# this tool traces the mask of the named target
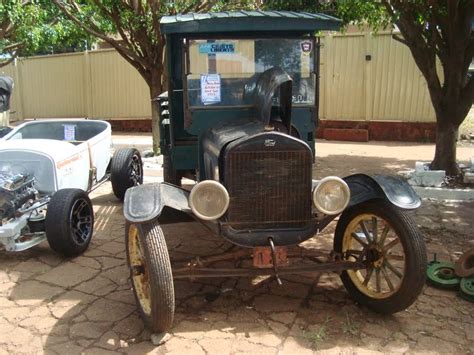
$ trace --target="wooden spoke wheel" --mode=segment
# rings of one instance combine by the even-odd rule
[[[358,302],[380,313],[393,313],[403,310],[412,304],[421,291],[425,282],[426,260],[426,252],[423,239],[414,221],[403,211],[383,200],[374,200],[350,208],[343,213],[337,225],[334,246],[335,251],[341,253],[344,260],[363,262],[367,268],[360,270],[349,270],[342,273],[341,278],[350,295]]]

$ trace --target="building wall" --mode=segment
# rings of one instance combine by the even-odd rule
[[[392,39],[390,34],[349,33],[344,35],[326,35],[321,38],[320,107],[320,119],[332,121],[351,121],[431,122],[435,120],[424,78],[416,67],[408,48]],[[10,120],[42,118],[86,117],[121,121],[126,120],[149,119],[151,115],[149,90],[146,84],[135,69],[113,50],[107,49],[89,52],[36,57],[20,59],[0,71],[13,77],[15,84]]]

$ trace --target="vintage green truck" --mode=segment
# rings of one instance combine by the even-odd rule
[[[161,30],[166,39],[168,91],[155,100],[160,109],[161,150],[164,156],[164,183],[148,184],[129,189],[125,195],[124,214],[127,222],[125,235],[133,289],[144,320],[156,332],[167,331],[172,325],[174,310],[174,279],[188,278],[272,275],[280,283],[280,275],[316,273],[326,271],[339,272],[349,294],[359,303],[381,313],[394,313],[405,309],[415,301],[425,282],[426,254],[423,238],[414,222],[405,211],[420,207],[420,199],[408,184],[396,177],[359,174],[342,178],[330,176],[319,181],[311,179],[315,155],[315,132],[318,120],[320,43],[316,33],[325,30],[338,31],[341,21],[328,15],[277,11],[238,12],[175,15],[161,18]],[[172,267],[161,224],[188,220],[199,221],[217,235],[242,248],[211,258],[191,261],[180,268]],[[338,217],[332,251],[301,249],[300,243],[316,235]],[[250,266],[226,269],[212,267],[215,261],[232,260],[237,257],[250,260]],[[182,176],[197,181],[190,189],[181,187]]]

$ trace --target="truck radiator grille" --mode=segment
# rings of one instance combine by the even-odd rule
[[[239,230],[285,228],[299,228],[305,226],[311,217],[311,176],[312,158],[308,148],[303,145],[303,149],[286,151],[232,151],[227,156],[225,180],[230,197],[230,203],[227,215],[227,221],[234,228]]]

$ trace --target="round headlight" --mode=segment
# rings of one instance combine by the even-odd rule
[[[350,198],[350,189],[345,181],[338,177],[326,177],[320,181],[313,191],[313,203],[317,209],[325,214],[332,215],[341,213],[348,205]]]
[[[205,180],[195,185],[191,191],[189,198],[189,204],[193,213],[201,219],[206,220],[214,220],[220,218],[226,212],[229,205],[229,196],[225,187],[217,181],[211,180]]]

